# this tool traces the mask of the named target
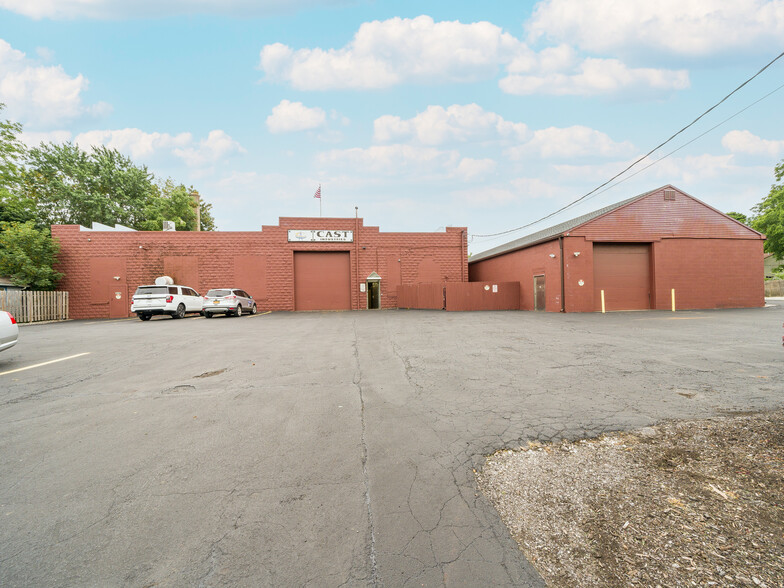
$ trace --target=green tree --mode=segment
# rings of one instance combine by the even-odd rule
[[[765,198],[752,209],[754,216],[751,227],[763,233],[768,237],[765,243],[765,250],[775,255],[777,259],[784,259],[784,182],[784,160],[775,167],[775,178],[778,183],[773,184],[767,197]]]
[[[8,120],[0,120],[0,222],[23,222],[35,218],[34,206],[32,202],[24,198],[20,190],[20,182],[22,175],[22,169],[20,165],[26,151],[24,144],[19,139],[22,129],[22,125]],[[0,102],[0,114],[5,109],[5,105]]]
[[[21,176],[20,161],[23,157],[25,152],[25,146],[19,139],[22,129],[22,124],[6,120],[0,120],[0,190],[5,190],[11,193],[17,187]],[[0,115],[6,106],[0,102]]]
[[[731,211],[724,214],[746,225],[749,225],[749,220],[747,216],[741,213]]]
[[[28,287],[35,290],[51,290],[63,275],[53,270],[59,248],[58,244],[50,235],[48,229],[37,229],[33,220],[22,223],[0,223],[0,275],[9,276],[14,284]]]
[[[170,178],[158,184],[159,196],[150,200],[144,211],[145,220],[137,228],[153,231],[162,229],[162,221],[173,221],[177,231],[192,231],[196,229],[196,202],[192,195],[193,187],[189,189],[182,184],[177,184]],[[214,219],[211,214],[211,205],[202,201],[200,215],[201,230],[208,231],[215,230]]]
[[[149,201],[158,195],[152,175],[145,166],[137,166],[127,157],[114,150],[102,146],[93,148],[89,154],[70,143],[62,144],[42,144],[38,147],[30,149],[25,159],[26,166],[23,176],[23,189],[26,196],[35,202],[39,223],[46,226],[53,224],[79,224],[89,226],[93,221],[109,225],[118,223],[134,228],[144,220],[143,212]]]

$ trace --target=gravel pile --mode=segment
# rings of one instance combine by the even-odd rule
[[[497,509],[520,548],[550,586],[758,586],[771,588],[784,586],[784,410],[695,421],[672,422],[634,432],[608,434],[595,439],[552,445],[533,443],[517,451],[501,451],[487,458],[483,471],[475,473],[480,488]]]

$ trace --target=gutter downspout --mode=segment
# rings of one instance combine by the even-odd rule
[[[355,258],[356,276],[357,282],[352,289],[355,291],[354,300],[355,298],[355,309],[360,311],[359,300],[360,300],[358,288],[359,278],[359,243],[358,220],[358,206],[355,206],[355,230],[354,234],[355,248]]]
[[[560,312],[565,314],[565,277],[564,258],[563,239],[562,235],[559,239],[560,261],[560,278],[561,300],[561,305]]]

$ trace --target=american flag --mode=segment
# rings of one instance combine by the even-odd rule
[[[317,190],[314,195],[314,198],[321,199],[321,187],[320,184]]]

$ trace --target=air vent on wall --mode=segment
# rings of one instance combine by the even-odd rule
[[[667,201],[674,201],[676,192],[673,190],[664,190],[664,200]]]

